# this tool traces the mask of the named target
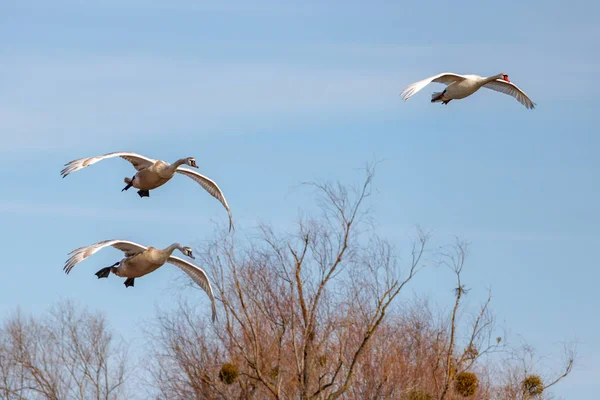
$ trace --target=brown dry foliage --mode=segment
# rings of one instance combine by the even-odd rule
[[[571,373],[575,354],[567,347],[561,371],[550,375],[531,347],[509,348],[503,334],[500,338],[490,309],[491,293],[476,310],[464,310],[463,302],[469,291],[462,279],[468,246],[460,241],[432,253],[429,235],[419,232],[403,260],[393,245],[374,234],[366,203],[371,191],[372,170],[368,169],[364,182],[354,190],[338,184],[312,184],[320,195],[320,215],[301,218],[294,231],[285,235],[263,226],[257,236],[251,237],[240,247],[229,234],[222,234],[199,250],[199,261],[209,271],[219,307],[219,320],[213,325],[204,309],[182,300],[174,310],[161,310],[149,328],[147,370],[139,387],[127,379],[130,393],[125,393],[126,350],[115,342],[103,316],[79,310],[69,303],[61,303],[45,318],[27,318],[18,313],[4,320],[0,330],[0,399],[132,399],[131,392],[142,398],[171,399],[358,399],[460,400],[466,392],[474,400],[523,400],[533,398],[522,390],[525,378],[535,373],[548,383],[536,399],[546,395],[549,388]],[[426,300],[404,295],[404,303],[398,299],[425,264],[446,266],[453,275],[454,300],[447,310],[432,308]],[[463,377],[478,377],[477,389],[466,391]]]
[[[535,396],[541,395],[544,389],[544,385],[542,380],[539,376],[535,375],[529,375],[523,380],[522,385],[522,389],[524,394],[532,397]]]
[[[237,366],[234,364],[229,363],[225,363],[221,368],[219,375],[219,377],[225,384],[229,385],[233,384],[238,377],[239,373]]]
[[[469,372],[465,372],[458,373],[455,377],[454,385],[455,387],[455,392],[463,397],[467,397],[472,396],[476,393],[479,385],[479,381],[476,374]]]
[[[161,398],[212,399],[403,399],[418,396],[435,399],[463,399],[456,389],[455,381],[467,371],[480,377],[477,388],[471,399],[502,399],[508,388],[520,389],[520,382],[509,384],[505,375],[517,372],[514,362],[498,358],[507,351],[506,341],[499,341],[490,309],[491,293],[468,323],[461,324],[459,316],[463,299],[468,292],[461,280],[468,246],[460,241],[435,253],[428,251],[429,236],[420,231],[403,264],[395,247],[373,233],[365,203],[371,191],[372,170],[367,170],[365,182],[353,190],[338,184],[313,184],[319,194],[321,214],[313,218],[302,217],[292,233],[280,234],[264,226],[241,247],[226,233],[199,249],[202,264],[210,273],[219,305],[219,320],[214,326],[206,321],[193,306],[183,301],[175,311],[161,311],[151,341],[155,350],[151,372]],[[447,265],[456,277],[455,301],[449,313],[437,314],[422,300],[401,305],[393,302],[426,263]],[[233,385],[226,385],[217,377],[224,362],[231,362],[239,368],[239,377]]]

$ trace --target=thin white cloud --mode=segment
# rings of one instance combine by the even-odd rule
[[[295,17],[301,15],[329,12],[339,16],[340,12],[352,10],[364,14],[365,8],[361,2],[344,4],[344,10],[326,3],[312,1],[298,2],[285,2],[273,0],[259,0],[247,1],[243,0],[222,2],[203,0],[108,0],[94,1],[70,0],[55,0],[51,2],[43,0],[20,0],[16,7],[23,9],[43,9],[96,10],[125,11],[134,10],[140,12],[146,11],[151,12],[161,11],[176,12],[195,12],[199,11],[212,12],[240,12],[244,13],[253,12],[264,14],[279,14],[286,13]],[[375,13],[382,13],[381,9],[377,7],[371,7],[368,11]],[[392,5],[392,9],[401,12],[404,8]]]
[[[600,240],[600,235],[563,232],[537,231],[496,231],[476,229],[469,229],[457,231],[443,229],[434,231],[436,236],[449,237],[457,236],[468,241],[488,241],[509,242],[513,241],[522,242],[532,241],[533,242],[541,242],[554,241],[559,242],[573,240]]]
[[[0,213],[7,214],[27,215],[28,217],[37,216],[50,216],[54,217],[58,216],[74,218],[80,217],[90,219],[114,220],[125,221],[139,221],[163,223],[174,224],[185,224],[189,225],[190,221],[189,216],[172,213],[153,213],[149,214],[141,210],[129,209],[100,208],[96,207],[84,207],[73,205],[63,204],[32,203],[11,201],[0,201]]]
[[[365,71],[340,67],[332,68],[297,67],[276,63],[211,63],[192,61],[184,59],[170,60],[147,58],[106,57],[98,59],[24,60],[11,66],[7,60],[2,60],[4,76],[8,75],[13,84],[4,89],[13,91],[9,104],[51,106],[44,101],[59,100],[82,111],[103,101],[111,109],[124,111],[121,106],[127,105],[129,110],[138,111],[149,107],[154,111],[172,112],[219,113],[279,111],[309,110],[338,107],[369,106],[377,95],[391,83],[393,93],[399,90],[395,87],[398,81],[397,72]]]
[[[107,57],[88,59],[54,59],[0,60],[2,74],[8,77],[0,103],[0,130],[5,150],[20,148],[55,148],[72,139],[80,141],[93,135],[101,135],[104,140],[123,135],[144,135],[162,126],[210,126],[228,117],[250,118],[260,116],[322,112],[350,112],[360,110],[374,110],[391,105],[396,97],[398,78],[394,72],[378,72],[329,68],[296,67],[283,64],[212,64],[186,60],[169,60],[149,58]]]
[[[581,76],[589,76],[591,65],[571,61],[567,67],[558,55],[539,54],[525,46],[446,45],[420,46],[345,44],[325,44],[301,46],[292,58],[262,62],[206,62],[193,55],[167,53],[161,57],[123,54],[101,55],[77,54],[0,57],[0,73],[4,78],[0,103],[0,152],[19,150],[48,150],[92,144],[91,140],[129,140],[159,133],[194,130],[195,135],[220,134],[235,125],[244,126],[245,121],[268,119],[272,125],[277,117],[288,116],[300,118],[322,114],[335,118],[360,113],[367,115],[398,110],[397,114],[403,118],[418,118],[415,112],[429,106],[426,95],[414,98],[413,102],[422,101],[423,105],[403,108],[399,93],[409,83],[443,70],[484,75],[506,71],[537,102],[590,95],[587,83]],[[567,94],[547,85],[547,76],[539,73],[539,63],[553,66],[570,89]],[[454,65],[441,65],[440,60],[451,60],[457,52],[479,54],[477,64],[468,66],[456,61]],[[322,64],[315,64],[315,56],[321,54],[328,60]],[[313,62],[294,64],[299,55]],[[230,42],[230,47],[229,52],[235,52],[236,45]],[[474,102],[469,107],[484,107],[480,103]],[[481,93],[488,98],[499,94]]]

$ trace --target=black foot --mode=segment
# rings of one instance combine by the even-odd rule
[[[106,278],[109,276],[112,267],[107,267],[100,270],[95,274],[98,278],[98,279],[102,278]]]
[[[149,191],[147,190],[140,190],[137,192],[140,197],[141,198],[145,197],[149,197]]]
[[[109,275],[113,267],[115,267],[121,263],[119,261],[111,266],[104,268],[100,270],[95,274],[99,279],[102,278],[107,278]]]
[[[134,278],[129,278],[125,280],[124,284],[126,288],[130,286],[133,287],[134,287]]]

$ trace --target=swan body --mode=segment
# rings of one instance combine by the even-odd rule
[[[432,94],[431,103],[440,102],[447,104],[452,100],[456,100],[465,98],[475,93],[482,87],[510,95],[522,104],[528,109],[534,109],[535,105],[528,96],[524,92],[508,79],[508,74],[502,73],[488,77],[483,77],[476,75],[462,75],[446,72],[422,80],[414,83],[405,88],[400,94],[405,102],[416,93],[432,82],[441,83],[447,86],[443,92],[436,92]]]
[[[157,188],[163,185],[173,178],[178,173],[190,177],[204,188],[207,192],[220,201],[227,211],[229,218],[229,231],[233,228],[232,216],[230,209],[223,193],[217,184],[211,179],[192,170],[180,166],[187,165],[198,169],[195,159],[192,157],[183,158],[176,161],[172,164],[161,160],[156,160],[131,152],[115,152],[97,156],[77,159],[67,163],[61,172],[63,178],[74,172],[106,159],[120,157],[130,162],[138,172],[131,178],[127,177],[123,181],[128,185],[121,191],[125,191],[132,187],[139,189],[138,194],[141,198],[145,197],[149,197],[149,191]]]
[[[174,177],[177,168],[183,160],[179,160],[172,165],[171,165],[163,161],[157,161],[150,166],[136,173],[133,178],[126,183],[132,182],[131,183],[133,187],[144,190],[153,190],[163,185]]]
[[[125,257],[111,266],[100,270],[95,274],[99,278],[106,278],[112,273],[117,276],[127,278],[124,283],[126,287],[134,287],[134,280],[155,271],[166,263],[173,264],[182,270],[209,295],[212,306],[212,320],[216,321],[216,307],[212,288],[207,275],[202,269],[191,263],[171,254],[177,249],[189,258],[194,258],[191,248],[175,243],[164,249],[143,246],[134,242],[123,240],[106,240],[73,250],[63,269],[67,275],[79,263],[105,247],[113,247],[123,252]]]

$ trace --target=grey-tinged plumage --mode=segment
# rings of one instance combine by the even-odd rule
[[[229,231],[233,229],[232,215],[226,199],[223,193],[217,184],[209,178],[194,171],[180,167],[185,164],[194,168],[198,168],[195,159],[192,157],[183,158],[176,161],[172,164],[164,161],[151,159],[133,152],[115,152],[97,156],[78,159],[67,163],[61,172],[63,178],[74,172],[96,163],[102,160],[116,157],[120,157],[130,162],[138,172],[131,178],[127,177],[124,180],[127,185],[123,190],[127,190],[131,187],[137,188],[140,197],[149,197],[149,192],[165,184],[177,173],[182,174],[191,178],[195,181],[222,204],[228,212],[229,222]]]
[[[166,263],[173,264],[182,270],[207,293],[211,301],[213,323],[216,319],[216,306],[212,288],[207,275],[202,269],[187,261],[171,254],[177,249],[190,258],[194,258],[191,248],[175,243],[164,249],[159,249],[152,247],[147,247],[127,240],[105,240],[94,244],[76,249],[69,253],[70,256],[63,269],[66,274],[70,273],[73,267],[103,248],[111,246],[123,252],[125,257],[111,266],[100,270],[95,274],[100,278],[107,278],[111,272],[120,277],[128,278],[125,282],[125,287],[134,286],[134,279],[141,277],[156,270]]]

